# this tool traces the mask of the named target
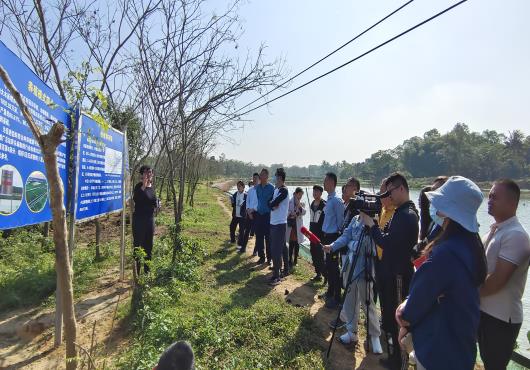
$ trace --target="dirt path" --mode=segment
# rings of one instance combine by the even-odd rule
[[[313,283],[300,281],[291,275],[282,281],[281,284],[275,287],[271,290],[272,294],[277,294],[283,296],[286,302],[295,306],[307,308],[321,334],[321,345],[323,353],[327,352],[332,333],[328,323],[336,319],[337,311],[328,309],[324,307],[324,302],[318,298],[318,292]],[[345,346],[337,341],[334,342],[328,365],[330,369],[338,370],[365,369],[377,370],[384,369],[378,362],[382,355],[365,354],[363,343],[365,338],[361,335],[358,342],[362,344],[357,346]],[[227,204],[227,200],[222,196],[218,196],[218,202],[228,215],[232,214]],[[248,257],[257,260],[257,257],[252,257],[252,253],[254,248],[254,239],[250,239],[247,248]],[[305,264],[304,268],[313,269],[307,260],[299,260],[298,264]],[[271,272],[267,269],[258,270],[263,274],[267,274]],[[337,331],[336,338],[344,332]]]
[[[53,348],[54,338],[54,309],[48,309],[44,310],[37,308],[28,311],[18,310],[6,313],[0,316],[0,369],[60,369],[65,367],[65,357],[64,345],[56,349]],[[94,347],[105,343],[111,331],[112,322],[118,301],[122,302],[129,299],[131,288],[129,281],[119,282],[119,269],[112,269],[98,279],[93,290],[77,301],[75,308],[78,325],[77,343],[87,350],[91,347],[93,330],[94,332]]]

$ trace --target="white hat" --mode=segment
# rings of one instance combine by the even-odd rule
[[[452,176],[437,190],[425,193],[434,208],[442,213],[449,218],[458,223],[467,230],[475,233],[479,231],[479,225],[477,219],[477,212],[484,198],[480,189],[473,181],[461,176]]]

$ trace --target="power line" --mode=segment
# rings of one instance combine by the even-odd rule
[[[292,81],[296,78],[315,66],[328,58],[345,47],[365,34],[369,31],[377,26],[384,21],[400,11],[415,0],[409,0],[398,8],[381,19],[351,39],[323,57],[301,71],[295,75],[274,88],[263,95],[259,97],[242,107],[238,109],[235,113],[236,113],[244,109],[258,101]]]
[[[387,44],[399,38],[429,22],[453,9],[464,3],[469,0],[462,0],[457,3],[451,6],[429,18],[421,22],[397,35],[389,39],[373,48],[337,67],[285,93],[275,98],[256,107],[246,111],[237,116],[242,116],[247,114],[264,106],[269,104],[294,92],[326,76],[356,61],[378,49]]]

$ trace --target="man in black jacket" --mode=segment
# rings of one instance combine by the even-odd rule
[[[370,233],[376,244],[383,249],[383,256],[380,262],[380,273],[378,284],[381,299],[382,321],[383,330],[392,336],[392,350],[386,364],[392,368],[401,368],[402,359],[398,339],[398,328],[395,318],[395,312],[398,306],[408,295],[410,282],[414,271],[411,258],[413,248],[418,241],[419,225],[419,219],[418,212],[413,202],[410,201],[408,184],[404,176],[398,173],[394,173],[388,177],[385,183],[390,200],[396,208],[395,212],[382,232],[372,218],[361,212],[361,217],[365,225],[370,226]]]

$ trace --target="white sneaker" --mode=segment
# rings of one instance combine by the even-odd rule
[[[358,341],[357,335],[354,333],[350,333],[348,330],[346,333],[339,337],[339,341],[343,344],[348,345],[348,344],[357,343]]]
[[[382,346],[381,345],[380,340],[378,336],[370,336],[371,341],[371,345],[372,351],[374,354],[382,354],[383,352]]]
[[[242,249],[242,246],[238,245],[236,249],[238,250]]]

